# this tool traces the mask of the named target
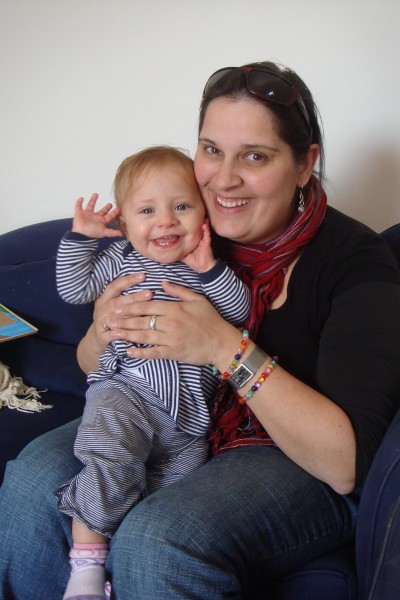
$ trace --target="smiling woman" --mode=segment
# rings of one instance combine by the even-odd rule
[[[78,360],[84,372],[97,371],[108,344],[124,344],[124,360],[200,365],[211,365],[218,387],[207,403],[210,410],[209,440],[212,459],[170,486],[160,489],[126,511],[115,532],[107,563],[115,598],[208,599],[267,597],[274,582],[308,561],[350,543],[354,538],[360,492],[376,450],[396,410],[400,389],[400,276],[395,260],[382,240],[370,229],[328,206],[323,186],[324,153],[318,112],[309,89],[295,73],[269,62],[217,70],[205,87],[200,110],[198,147],[195,158],[195,175],[208,212],[215,250],[251,290],[251,307],[242,330],[228,322],[203,295],[168,281],[161,285],[169,298],[149,302],[140,291],[134,295],[134,278],[116,278],[97,301],[93,323],[78,348]],[[51,494],[54,480],[60,486],[69,474],[80,471],[72,456],[72,450],[51,434],[36,445],[68,458],[63,468],[55,458],[52,474],[42,474],[34,464],[35,449],[28,449],[13,467],[13,483],[2,489],[5,504],[16,514],[29,515],[29,525],[17,533],[36,555],[38,545],[46,563],[55,562],[51,547],[66,549],[65,524],[55,510]],[[4,579],[28,593],[33,583],[25,580],[12,518],[0,530],[6,553]],[[60,550],[53,572],[53,588],[64,589],[67,577],[63,563],[68,552]],[[47,600],[48,571],[35,564],[35,596]],[[240,309],[242,303],[232,282],[219,290],[233,308]],[[176,410],[178,431],[196,423],[181,402]],[[33,524],[50,520],[43,543],[32,534]],[[185,390],[208,390],[206,376],[196,386],[188,380]],[[163,411],[177,396],[169,386]],[[189,259],[203,253],[202,242],[209,239],[206,226],[201,244]],[[136,431],[133,417],[126,432]],[[131,471],[121,481],[132,481]],[[123,490],[120,480],[112,487]]]
[[[296,161],[290,146],[284,142],[278,133],[274,116],[257,101],[250,99],[234,99],[222,97],[213,101],[208,108],[200,131],[198,148],[195,159],[195,173],[214,229],[219,235],[238,242],[263,243],[278,236],[286,227],[294,213],[293,199],[296,188],[303,188],[308,182],[318,156],[318,145],[312,144],[300,163]],[[224,135],[226,131],[232,132],[229,136]]]

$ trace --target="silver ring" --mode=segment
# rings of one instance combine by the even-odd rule
[[[106,331],[110,331],[110,327],[105,323],[103,325],[103,331],[108,332]]]
[[[148,328],[153,330],[157,330],[156,323],[157,316],[153,315],[149,320],[148,324]]]

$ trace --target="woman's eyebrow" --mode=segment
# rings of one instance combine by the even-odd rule
[[[217,145],[216,142],[208,138],[203,137],[199,137],[198,140],[198,142],[207,143],[211,145]]]
[[[269,151],[275,152],[279,152],[279,148],[271,146],[267,144],[259,143],[260,142],[256,142],[254,143],[249,143],[243,144],[242,143],[241,148],[245,150],[260,148],[258,149],[263,149]],[[219,148],[219,144],[213,140],[203,137],[199,137],[197,142],[206,143],[212,145]]]
[[[268,150],[268,151],[279,152],[279,148],[256,142],[257,143],[249,144],[243,144],[242,147],[244,149],[253,149],[258,148]]]

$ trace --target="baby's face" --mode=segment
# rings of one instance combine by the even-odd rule
[[[120,206],[121,212],[121,225],[125,234],[136,250],[142,255],[159,263],[171,263],[180,261],[197,247],[202,237],[202,227],[205,217],[205,209],[200,193],[194,180],[182,168],[172,167],[146,169],[135,184],[126,191]]]

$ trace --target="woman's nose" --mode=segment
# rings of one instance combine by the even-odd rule
[[[224,161],[219,163],[214,176],[214,185],[217,189],[222,190],[226,190],[235,187],[242,184],[242,179],[236,164],[234,161]]]

